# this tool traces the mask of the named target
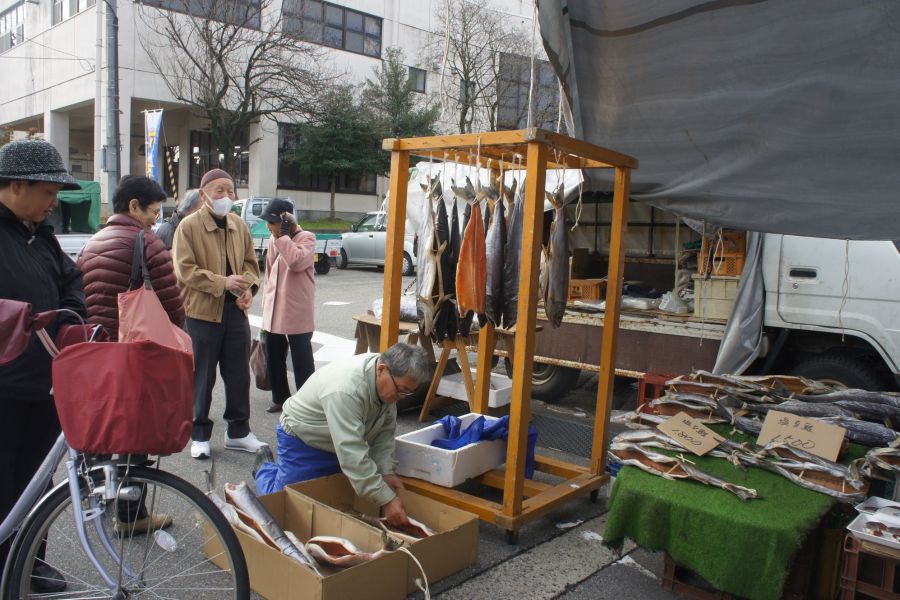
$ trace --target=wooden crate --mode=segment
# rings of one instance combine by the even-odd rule
[[[568,299],[570,302],[577,299],[592,300],[602,300],[604,296],[607,278],[600,278],[598,279],[570,279],[569,286]]]
[[[844,547],[844,561],[841,579],[842,600],[853,600],[857,598],[895,599],[900,597],[900,554],[888,548],[857,539],[853,534],[848,532]]]

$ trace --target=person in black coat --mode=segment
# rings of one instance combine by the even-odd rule
[[[162,240],[167,250],[172,251],[175,231],[183,218],[195,212],[202,207],[199,190],[189,190],[185,195],[183,200],[179,204],[174,214],[154,232]]]
[[[57,193],[64,189],[81,189],[75,179],[68,173],[56,148],[48,142],[36,140],[14,141],[0,148],[0,291],[0,298],[30,303],[34,312],[67,309],[87,318],[81,274],[72,260],[62,250],[51,228],[45,222],[57,204]],[[0,438],[0,520],[5,518],[57,438],[60,428],[51,392],[51,358],[35,337],[20,358],[0,368],[0,422],[4,423],[4,431]],[[61,575],[47,565],[36,565],[31,586],[34,592],[51,593],[63,591],[67,585]],[[73,315],[62,315],[47,330],[52,337],[60,324],[78,321]],[[5,562],[9,542],[0,547],[0,566]]]

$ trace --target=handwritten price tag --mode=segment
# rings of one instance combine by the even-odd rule
[[[844,428],[820,421],[774,410],[769,410],[765,419],[757,441],[758,445],[764,445],[770,442],[779,442],[833,461],[837,459],[846,432]]]
[[[680,412],[673,417],[658,425],[658,429],[665,433],[680,445],[695,454],[701,456],[713,449],[724,439],[707,427],[683,412]]]

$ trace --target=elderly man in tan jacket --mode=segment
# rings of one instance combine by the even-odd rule
[[[198,459],[210,458],[211,452],[210,442],[213,426],[209,414],[218,365],[224,381],[226,409],[223,416],[227,424],[224,442],[224,448],[254,453],[264,445],[251,431],[249,424],[249,404],[250,374],[249,370],[250,328],[246,313],[258,288],[260,275],[249,231],[242,219],[230,211],[235,199],[234,182],[227,172],[214,168],[202,177],[200,191],[203,207],[183,220],[176,230],[173,248],[176,275],[181,291],[187,318],[186,329],[192,339],[194,356],[194,415],[192,431],[191,456]]]

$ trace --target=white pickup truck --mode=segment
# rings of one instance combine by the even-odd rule
[[[67,234],[57,234],[56,237],[63,251],[74,260],[77,260],[77,257],[86,243],[92,236],[91,234],[73,233],[69,233]]]
[[[266,222],[259,218],[265,207],[272,199],[267,197],[252,197],[245,200],[240,200],[235,203],[232,210],[241,216],[247,224],[253,239],[254,248],[261,268],[264,268],[270,237]],[[316,255],[315,270],[317,274],[323,275],[328,273],[332,265],[336,264],[341,255],[341,234],[333,234],[316,232]]]
[[[761,357],[749,368],[754,373],[789,373],[865,389],[896,390],[900,381],[900,244],[889,241],[848,241],[764,234],[762,262],[764,286],[764,344]],[[635,377],[645,373],[672,375],[713,367],[725,329],[725,321],[699,318],[667,318],[656,313],[624,312],[620,320],[616,364],[619,374]],[[576,384],[581,370],[598,370],[603,313],[587,314],[569,311],[558,330],[539,320],[543,327],[536,335],[533,395],[554,401]]]

